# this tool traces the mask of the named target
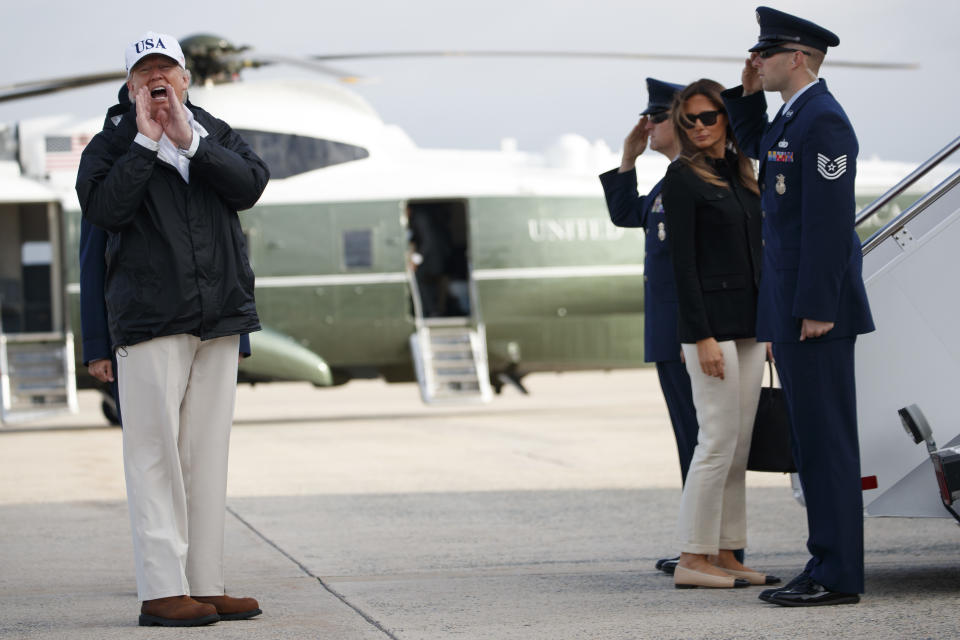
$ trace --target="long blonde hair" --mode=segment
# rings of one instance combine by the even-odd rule
[[[694,145],[687,134],[688,130],[682,124],[687,121],[683,108],[686,101],[696,95],[704,96],[726,117],[726,113],[721,96],[724,87],[715,81],[708,79],[701,79],[692,83],[675,95],[671,109],[671,115],[675,136],[681,147],[680,160],[687,164],[700,179],[710,184],[723,188],[730,188],[726,181],[719,177],[707,163],[706,154]],[[759,188],[751,160],[742,153],[736,141],[728,117],[726,121],[726,148],[734,152],[737,157],[739,180],[744,186],[755,194],[759,195]]]

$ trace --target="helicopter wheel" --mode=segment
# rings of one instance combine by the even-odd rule
[[[106,395],[102,400],[101,405],[101,409],[104,416],[111,426],[120,426],[121,422],[117,412],[115,403],[112,397],[107,399]]]
[[[507,370],[497,374],[493,382],[495,389],[498,394],[504,385],[508,384],[516,389],[523,395],[529,395],[529,391],[524,386],[521,381],[523,376],[519,372],[515,364],[511,364]]]

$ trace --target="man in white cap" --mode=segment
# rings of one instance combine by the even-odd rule
[[[228,125],[185,100],[190,78],[180,45],[172,36],[149,32],[126,48],[127,86],[132,104],[118,104],[108,111],[103,130],[85,148],[78,173],[77,190],[85,221],[107,231],[105,295],[112,346],[117,356],[126,484],[133,537],[141,626],[194,626],[252,617],[261,613],[256,599],[225,596],[222,567],[228,446],[234,408],[239,335],[260,329],[253,293],[254,281],[237,212],[253,207],[269,180],[268,167]]]

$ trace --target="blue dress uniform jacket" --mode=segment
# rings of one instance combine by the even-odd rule
[[[854,229],[854,184],[858,143],[847,117],[822,80],[802,93],[786,112],[767,125],[765,98],[762,91],[743,98],[741,86],[724,92],[723,99],[741,150],[758,159],[764,218],[764,264],[758,303],[758,340],[771,340],[792,426],[792,446],[807,506],[809,560],[804,572],[832,591],[857,594],[864,591],[862,496],[856,410],[854,347],[856,336],[874,329],[862,279],[862,250]],[[836,323],[825,336],[799,342],[802,318]]]
[[[81,218],[80,247],[79,257],[80,263],[82,359],[84,367],[97,360],[113,357],[112,343],[110,338],[104,292],[106,233]]]
[[[644,282],[644,358],[646,362],[680,361],[677,312],[678,301],[667,239],[666,219],[661,194],[662,180],[656,184],[646,196],[638,197],[636,171],[621,172],[615,169],[600,175],[611,220],[616,226],[631,228],[645,228]]]
[[[858,146],[854,130],[842,109],[822,80],[800,95],[789,111],[767,126],[766,101],[762,91],[742,98],[742,87],[727,90],[722,94],[737,140],[744,153],[759,160],[759,180],[762,195],[764,260],[758,304],[757,338],[761,341],[798,342],[802,318],[835,323],[834,328],[819,341],[849,337],[872,331],[874,327],[862,279],[862,251],[854,226],[855,207],[854,192]]]

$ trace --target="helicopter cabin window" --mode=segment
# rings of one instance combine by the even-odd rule
[[[354,145],[305,136],[254,130],[237,129],[236,131],[267,164],[273,179],[281,179],[330,166],[362,159],[369,157],[367,149]]]
[[[371,230],[343,231],[343,247],[344,263],[346,268],[368,268],[373,266],[372,243],[372,234]]]

